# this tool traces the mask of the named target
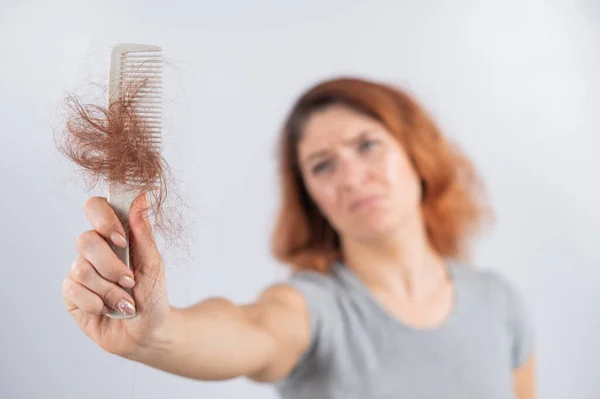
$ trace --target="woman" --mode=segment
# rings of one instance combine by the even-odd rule
[[[462,264],[469,240],[486,215],[472,166],[440,133],[429,117],[408,95],[390,86],[359,79],[336,79],[314,86],[297,101],[283,129],[280,160],[284,196],[274,235],[274,256],[296,269],[287,281],[267,287],[252,304],[237,305],[224,298],[209,298],[185,310],[169,306],[162,263],[145,213],[146,195],[137,199],[130,217],[130,237],[135,275],[116,259],[105,240],[122,246],[124,230],[104,198],[90,198],[84,210],[94,229],[79,236],[77,247],[80,254],[63,283],[63,299],[82,330],[106,351],[174,374],[202,380],[220,380],[244,376],[256,381],[274,383],[283,398],[444,398],[529,399],[534,397],[534,361],[530,321],[522,302],[509,283],[495,273],[475,270]],[[139,316],[121,321],[103,316],[111,306],[127,314],[135,305]],[[133,299],[123,288],[133,287]]]

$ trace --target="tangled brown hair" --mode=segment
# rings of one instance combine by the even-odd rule
[[[468,241],[492,215],[485,201],[483,185],[472,164],[455,145],[443,136],[433,120],[421,106],[407,93],[390,85],[358,78],[338,78],[322,82],[311,88],[297,100],[286,119],[280,138],[278,156],[282,199],[272,238],[272,252],[277,260],[291,265],[296,269],[310,269],[322,272],[328,272],[333,261],[341,259],[340,237],[318,209],[304,185],[298,161],[297,147],[302,135],[304,125],[313,112],[324,109],[333,104],[343,105],[376,119],[401,143],[422,182],[423,192],[421,207],[428,239],[433,248],[444,258],[463,260],[468,258]]]
[[[179,243],[184,250],[185,243],[183,237],[184,223],[182,211],[185,205],[171,172],[169,165],[160,152],[160,145],[154,129],[156,122],[147,118],[136,106],[136,101],[143,96],[153,94],[149,89],[149,78],[135,79],[131,78],[126,80],[121,89],[122,94],[107,105],[99,105],[100,99],[85,103],[80,95],[68,94],[65,100],[66,120],[64,129],[55,131],[55,144],[59,152],[79,167],[84,175],[89,191],[99,184],[119,183],[122,190],[132,193],[134,198],[145,192],[148,199],[148,207],[139,212],[147,211],[153,222],[153,226],[167,248]],[[126,231],[129,225],[123,220]]]

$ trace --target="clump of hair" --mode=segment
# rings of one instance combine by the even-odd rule
[[[83,174],[89,191],[101,183],[108,184],[114,182],[118,183],[136,196],[145,192],[148,197],[148,206],[145,210],[153,220],[153,227],[168,247],[178,242],[182,245],[183,220],[182,213],[184,206],[181,196],[176,189],[169,165],[161,154],[151,134],[152,124],[146,122],[135,106],[136,92],[145,90],[145,81],[141,80],[129,84],[121,90],[123,95],[106,106],[93,102],[84,102],[80,96],[68,93],[65,100],[66,122],[60,136],[55,136],[55,143],[58,151],[79,167]]]

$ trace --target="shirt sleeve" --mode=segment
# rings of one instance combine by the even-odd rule
[[[326,275],[317,272],[309,271],[302,271],[295,273],[288,278],[286,282],[300,292],[306,302],[307,308],[309,314],[311,337],[310,345],[297,362],[296,368],[298,368],[310,358],[317,358],[323,355],[327,351],[328,345],[328,337],[331,332],[329,327],[331,314],[334,304],[332,300],[333,296],[331,288],[331,279]]]
[[[510,283],[506,280],[502,279],[506,299],[508,323],[508,330],[511,335],[512,347],[512,352],[511,356],[513,369],[517,369],[527,361],[534,349],[534,331],[532,319],[529,309],[521,293]]]

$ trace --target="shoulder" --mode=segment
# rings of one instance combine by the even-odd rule
[[[290,275],[276,283],[265,288],[261,293],[258,301],[276,303],[285,303],[295,305],[308,305],[305,303],[316,297],[320,297],[327,296],[331,291],[334,284],[332,276],[314,271],[305,270],[291,273]]]
[[[322,329],[324,321],[330,316],[335,305],[336,288],[337,284],[333,275],[309,270],[295,271],[285,278],[263,290],[259,296],[258,303],[269,304],[279,307],[287,311],[292,311],[301,315],[308,320],[311,336],[317,335]]]
[[[325,273],[309,270],[302,270],[291,273],[283,283],[300,291],[303,292],[307,290],[311,292],[330,292],[334,287],[335,281],[332,273]]]
[[[304,304],[310,316],[312,331],[314,333],[322,322],[322,318],[330,311],[335,302],[336,293],[339,288],[333,273],[325,273],[307,270],[293,272],[283,283],[289,289],[294,290],[296,294],[301,296]]]
[[[298,363],[308,356],[315,344],[316,338],[322,334],[325,316],[322,312],[329,308],[329,277],[313,272],[299,272],[266,287],[261,291],[255,301],[243,306],[244,314],[253,324],[269,335],[273,346],[273,355],[267,367],[249,377],[256,381],[275,381],[283,379],[293,371]]]
[[[325,273],[307,270],[293,272],[282,283],[286,288],[294,291],[295,295],[301,298],[303,309],[308,320],[309,330],[309,344],[297,363],[298,369],[304,363],[318,360],[326,356],[332,349],[332,337],[336,335],[335,331],[339,328],[341,323],[340,314],[340,300],[344,295],[340,282],[335,272]]]

